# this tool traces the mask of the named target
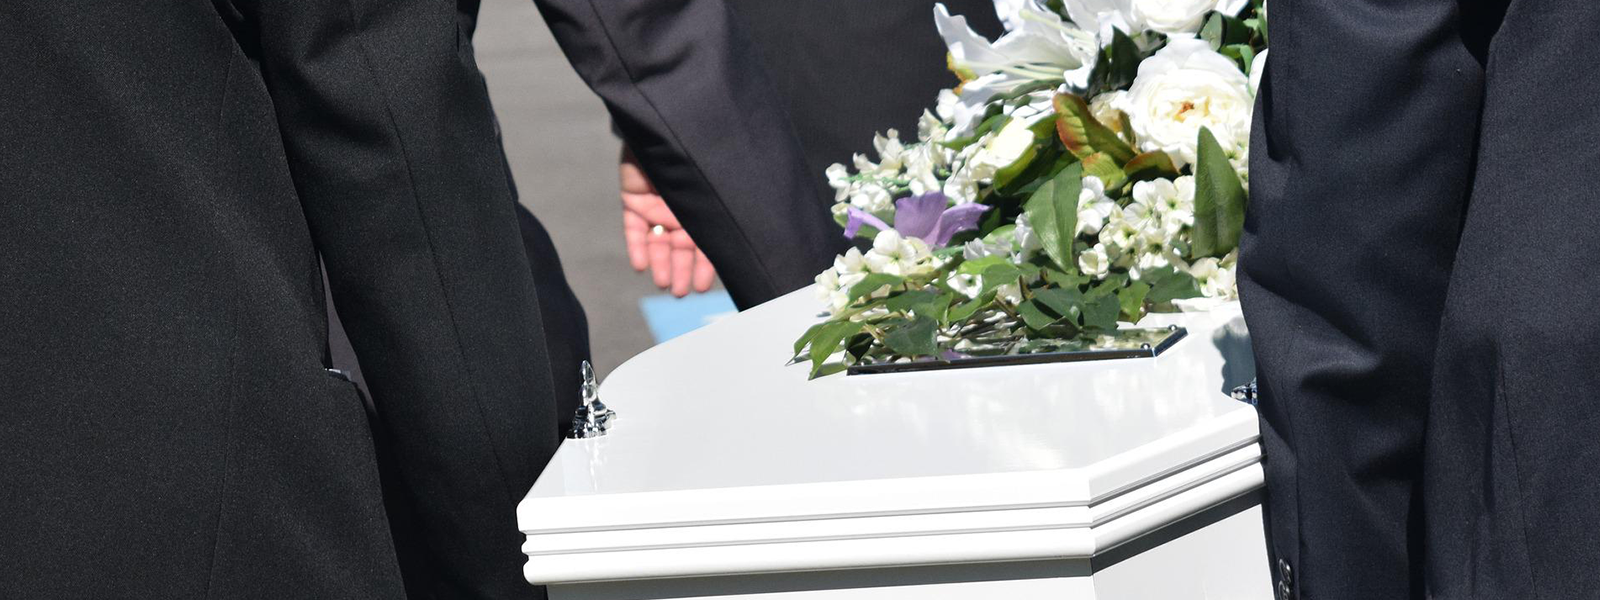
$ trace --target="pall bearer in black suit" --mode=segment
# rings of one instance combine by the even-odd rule
[[[1251,195],[1241,254],[1241,296],[1259,363],[1273,568],[1280,597],[1323,599],[1592,599],[1600,594],[1600,377],[1600,185],[1594,166],[1600,159],[1599,3],[1579,1],[1270,0],[1271,53],[1260,89],[1251,152]]]
[[[0,598],[534,598],[543,594],[525,583],[514,509],[559,443],[557,400],[575,389],[553,384],[551,349],[566,342],[546,328],[539,286],[565,286],[560,277],[532,277],[492,113],[456,3],[436,0],[195,0],[164,2],[9,0],[0,8]],[[688,188],[680,216],[714,222],[776,209],[767,188],[805,190],[807,175],[783,113],[763,101],[762,74],[743,67],[738,41],[722,34],[727,11],[715,0],[540,0],[577,66],[608,102],[658,184]],[[394,450],[397,484],[414,510],[421,560],[398,557],[380,487],[374,431]],[[331,370],[321,264],[377,408],[372,420],[356,387]],[[646,65],[691,54],[710,68],[686,74],[720,105],[690,94],[657,112],[649,95],[678,80]],[[719,184],[737,165],[709,174],[683,156],[686,139],[700,141],[697,157],[766,156],[765,179]],[[737,126],[671,136],[695,97],[708,108],[739,107]],[[817,218],[770,234],[782,243],[831,230],[824,208],[814,207]],[[725,193],[759,189],[766,199],[758,208],[726,207],[710,183]],[[645,30],[626,29],[649,9],[680,16]],[[770,265],[812,272],[793,252]]]

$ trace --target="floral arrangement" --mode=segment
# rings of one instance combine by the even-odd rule
[[[941,4],[934,13],[958,86],[940,93],[936,108],[921,115],[915,141],[903,141],[894,129],[875,137],[876,162],[858,153],[852,168],[835,163],[826,173],[838,200],[833,212],[848,237],[863,240],[815,279],[828,318],[796,340],[795,357],[809,353],[814,377],[832,357],[843,354],[843,363],[951,359],[975,353],[1043,353],[1116,330],[1119,322],[1137,322],[1149,311],[1170,310],[1189,299],[1221,301],[1235,297],[1234,266],[1246,197],[1249,127],[1257,82],[1267,54],[1267,10],[1260,0],[994,0],[1006,32],[996,41],[979,35]]]

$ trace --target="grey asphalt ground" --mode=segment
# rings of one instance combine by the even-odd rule
[[[484,0],[475,40],[475,50],[479,66],[487,78],[521,200],[551,233],[567,275],[588,316],[595,367],[600,377],[654,343],[637,304],[640,298],[658,293],[647,274],[635,273],[628,264],[621,233],[621,208],[618,192],[617,165],[620,145],[611,133],[609,117],[598,98],[590,92],[567,63],[530,0]]]

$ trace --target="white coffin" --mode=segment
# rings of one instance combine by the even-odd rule
[[[1236,305],[1201,314],[1153,316],[1152,323],[1181,322],[1190,335],[1158,358],[969,369],[909,374],[835,375],[808,382],[806,365],[785,366],[791,341],[817,320],[811,290],[802,290],[651,349],[618,368],[601,386],[601,396],[620,416],[609,436],[565,442],[519,508],[528,579],[560,599],[749,598],[1104,598],[1271,598],[1258,502],[1262,479],[1256,412],[1225,393],[1254,376],[1247,338]]]

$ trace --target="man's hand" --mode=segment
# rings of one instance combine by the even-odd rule
[[[716,275],[714,267],[682,227],[642,170],[632,152],[624,146],[619,166],[623,215],[624,236],[630,261],[635,270],[641,272],[648,268],[652,271],[654,284],[663,289],[669,289],[675,297],[685,297],[690,291],[705,292],[709,290]]]

